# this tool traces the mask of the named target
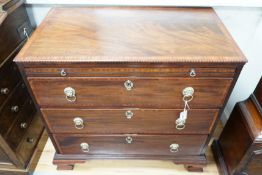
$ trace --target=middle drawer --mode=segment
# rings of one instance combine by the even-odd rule
[[[111,133],[112,134],[121,134],[125,133],[134,134],[146,133],[147,134],[172,134],[177,133],[208,134],[213,125],[219,111],[215,109],[195,109],[189,110],[185,128],[181,130],[176,129],[176,120],[179,116],[179,113],[183,110],[159,109],[96,109],[91,110],[83,109],[76,110],[64,109],[41,109],[43,115],[52,133],[66,133],[105,134]]]

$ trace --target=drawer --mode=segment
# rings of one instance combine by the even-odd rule
[[[110,67],[106,66],[100,66],[96,65],[92,67],[87,67],[81,66],[81,68],[67,67],[66,64],[63,68],[51,67],[29,67],[25,69],[25,74],[29,77],[59,77],[63,76],[68,77],[127,77],[131,76],[146,77],[182,77],[186,78],[191,77],[233,77],[235,73],[235,67],[230,67],[226,68],[220,67],[199,67],[195,68],[194,66],[190,67],[150,67],[145,67],[143,68],[130,65],[124,68],[122,64],[121,67],[113,67],[111,64]]]
[[[16,150],[16,152],[17,154],[24,163],[27,164],[31,158],[33,153],[43,132],[44,128],[44,127],[39,114],[36,114],[33,118],[33,120],[30,125],[26,133],[19,144]]]
[[[104,135],[80,135],[74,134],[66,135],[58,134],[53,136],[54,137],[58,145],[61,154],[88,154],[92,155],[111,154],[125,154],[148,155],[199,155],[206,140],[207,135]]]
[[[3,134],[7,133],[11,127],[13,123],[17,118],[18,117],[22,107],[26,101],[29,95],[24,84],[22,83],[21,83],[17,85],[17,86],[0,110],[0,121],[1,119],[0,126],[0,133]]]
[[[240,165],[242,173],[245,175],[245,174],[252,175],[259,175],[261,174],[262,164],[262,144],[260,140],[259,142],[252,143],[252,147],[251,145],[248,152],[249,153],[247,157],[248,162],[247,160],[243,165]]]
[[[11,93],[15,87],[18,83],[20,79],[20,75],[16,65],[10,60],[1,67],[0,72],[0,106],[2,105]]]
[[[165,110],[155,109],[121,109],[109,110],[105,109],[97,110],[83,110],[85,109],[76,110],[64,109],[66,110],[46,109],[41,109],[43,115],[45,120],[49,127],[52,133],[70,133],[95,134],[100,133],[106,134],[110,133],[117,134],[131,133],[136,134],[140,134],[144,133],[149,134],[156,134],[160,133],[165,134],[175,134],[184,133],[191,134],[189,133],[198,134],[208,134],[213,125],[213,123],[217,116],[219,110],[201,110],[193,109],[188,112],[188,118],[186,122],[186,127],[182,130],[176,130],[176,120],[182,110],[171,110],[163,109]]]
[[[25,28],[29,36],[32,31],[32,27],[29,21],[25,7],[22,5],[18,7],[18,8],[14,6],[9,11],[8,15],[1,25],[0,26],[0,39],[1,37],[0,44],[0,63],[8,57],[12,52],[26,37],[24,33],[24,28]]]
[[[222,106],[232,81],[232,78],[224,79],[220,78],[212,79],[170,78],[133,78],[129,77],[127,78],[28,78],[31,87],[38,103],[42,107],[86,107],[84,108],[105,107],[115,108],[124,107],[147,108],[183,108],[184,106],[182,91],[187,87],[194,87],[194,99],[189,104],[191,108],[218,108]],[[74,98],[66,98],[64,90],[75,91],[76,102]]]
[[[18,145],[26,132],[31,123],[36,110],[33,104],[32,100],[28,99],[24,106],[19,114],[18,118],[15,123],[12,127],[10,131],[7,135],[6,139],[9,144],[11,148],[15,149]]]

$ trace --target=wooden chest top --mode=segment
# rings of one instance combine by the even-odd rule
[[[195,8],[145,7],[90,7],[86,8],[53,8],[43,22],[17,57],[15,62],[214,62],[241,63],[246,61],[244,57],[228,33],[215,13],[212,8]]]

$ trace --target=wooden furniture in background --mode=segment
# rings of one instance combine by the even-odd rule
[[[17,66],[13,63],[13,59],[24,44],[32,30],[25,8],[22,1],[14,1],[6,0],[4,1],[0,1],[0,9],[4,11],[0,11],[0,82],[0,174],[9,175],[24,175],[33,171],[32,162],[36,161],[39,157],[35,152],[41,147],[36,147],[42,135],[44,128],[39,114],[37,114],[36,109],[18,70]]]
[[[215,140],[212,145],[213,152],[217,163],[219,168],[220,174],[227,175],[262,175],[262,114],[261,105],[262,79],[261,79],[256,89],[252,95],[246,100],[242,102],[237,103],[232,112],[229,119],[218,140]]]
[[[215,128],[218,118],[246,60],[212,9],[208,8],[197,8],[123,7],[91,7],[89,8],[54,8],[50,13],[15,59],[37,104],[41,111],[56,151],[53,163],[58,165],[58,169],[72,169],[75,163],[82,163],[89,159],[154,159],[169,160],[179,164],[184,164],[189,171],[203,171],[202,167],[207,164],[205,153],[206,148]],[[178,119],[185,105],[184,100],[188,102],[190,109],[186,120],[182,118]]]

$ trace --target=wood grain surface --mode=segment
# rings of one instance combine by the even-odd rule
[[[53,163],[57,165],[59,170],[65,169],[69,170],[73,169],[74,165],[92,159],[154,159],[169,160],[179,164],[184,164],[187,170],[200,172],[207,163],[205,152],[217,121],[218,115],[222,113],[223,109],[242,67],[246,60],[215,13],[213,9],[209,8],[120,7],[83,7],[79,8],[55,8],[51,11],[26,45],[16,58],[17,62],[38,107],[42,110],[49,135],[56,149]],[[193,100],[188,104],[194,113],[193,117],[188,116],[188,126],[180,133],[173,130],[174,119],[185,106],[182,91],[187,87],[194,88]],[[83,117],[85,128],[81,131],[75,131],[72,121],[73,117]],[[76,101],[72,102],[66,98],[64,91],[68,86],[76,91]],[[124,121],[123,116],[125,110],[133,110],[135,114],[128,124]],[[170,152],[170,144],[178,142],[181,146],[177,156]],[[87,142],[91,145],[89,153],[83,153],[80,147],[81,142]],[[131,89],[126,88],[124,83],[128,80],[134,85]],[[127,144],[125,138],[132,136],[134,142]],[[189,74],[193,68],[196,72],[196,77]]]
[[[181,165],[175,164],[171,161],[155,160],[111,160],[90,160],[83,164],[76,164],[73,173],[76,175],[84,175],[88,174],[105,175],[105,171],[107,175],[124,175],[122,174],[131,175],[142,175],[146,174],[159,175],[182,175],[180,174],[187,175],[220,175],[217,168],[211,151],[209,147],[208,148],[206,154],[208,160],[208,164],[204,167],[204,171],[200,173],[193,172],[189,172]],[[56,170],[57,166],[52,163],[54,154],[55,154],[55,150],[53,145],[50,139],[49,139],[45,147],[38,163],[35,170],[34,175],[52,174],[53,175],[72,175],[72,171],[61,171],[63,170],[58,171]],[[220,122],[215,133],[215,136],[218,137],[222,129],[221,123]]]
[[[19,74],[19,72],[17,66],[13,63],[11,59],[10,60],[6,62],[1,66],[0,73],[0,88],[3,89],[7,88],[8,89],[8,93],[6,94],[0,94],[0,106],[5,102],[9,95],[17,85],[19,82],[21,78]],[[7,76],[8,74],[8,78],[6,78]]]
[[[0,117],[1,121],[0,126],[0,133],[5,136],[11,130],[12,126],[14,123],[18,118],[23,107],[25,103],[28,98],[28,93],[26,92],[26,88],[24,84],[20,83],[16,86],[16,87],[12,94],[9,97],[2,107],[2,110],[0,107]],[[13,106],[14,107],[17,107],[17,111],[12,111]]]
[[[21,35],[21,29],[20,29],[25,23],[29,24],[28,19],[29,21],[27,14],[23,5],[20,3],[24,1],[17,2],[19,1],[15,0],[13,1],[8,1],[11,2],[8,6],[11,4],[11,10],[9,9],[11,12],[7,15],[5,19],[0,26],[0,39],[1,37],[0,43],[1,47],[0,48],[0,64],[14,51],[25,38],[25,36]],[[29,31],[29,26],[27,26],[28,28],[28,33]]]
[[[210,130],[213,126],[213,123],[217,116],[218,112],[216,109],[204,110],[193,109],[188,112],[188,118],[186,122],[186,127],[182,130],[176,130],[176,120],[179,116],[179,114],[182,110],[178,110],[167,109],[163,110],[159,109],[130,109],[117,109],[113,110],[107,109],[82,110],[68,109],[41,109],[44,119],[48,125],[52,133],[71,133],[94,134],[104,133],[105,134],[111,133],[116,134],[125,134],[123,133],[136,134],[146,133],[148,134],[152,133],[157,134],[209,134]],[[77,116],[83,120],[84,128],[82,129],[77,129],[73,121]],[[125,113],[130,110],[133,114],[132,118],[128,119]]]
[[[115,108],[119,107],[142,108],[183,108],[184,106],[183,96],[182,92],[185,87],[194,87],[194,99],[188,104],[193,108],[218,108],[222,106],[232,80],[231,78],[204,79],[178,78],[143,78],[123,77],[119,78],[117,77],[113,78],[109,77],[105,78],[95,77],[90,78],[28,78],[30,86],[33,92],[39,106],[43,108],[46,107],[67,107],[72,108],[76,107],[99,108]],[[75,88],[77,100],[74,102],[67,101],[63,90],[67,87]],[[133,81],[133,86],[132,90],[127,90],[123,84],[128,80]]]
[[[257,102],[255,95],[252,94],[246,101],[240,102],[236,104],[224,129],[218,140],[213,142],[212,147],[219,170],[221,174],[234,175],[242,174],[244,175],[248,174],[253,175],[260,175],[262,167],[262,137],[261,133],[262,129],[262,121],[261,114],[259,111],[260,104],[258,107]]]
[[[61,77],[61,71],[64,71],[66,73],[66,77],[126,77],[130,76],[137,77],[185,77],[183,78],[189,77],[193,78],[200,77],[222,77],[229,78],[234,76],[235,70],[235,66],[231,65],[227,65],[227,67],[220,67],[216,64],[215,67],[210,67],[210,65],[206,65],[202,64],[201,65],[191,64],[177,65],[179,64],[168,65],[160,64],[149,67],[145,64],[141,65],[123,64],[119,68],[119,65],[114,64],[108,65],[100,64],[94,65],[90,64],[86,65],[86,64],[81,67],[76,68],[74,64],[67,65],[63,64],[58,64],[55,66],[54,64],[50,65],[37,65],[37,67],[26,67],[25,72],[26,76],[31,77]],[[193,71],[192,70],[196,73],[194,77],[189,74]]]
[[[12,126],[11,124],[11,128],[10,130],[6,136],[6,140],[9,144],[12,149],[15,150],[23,138],[23,137],[28,129],[33,119],[34,115],[36,112],[35,106],[33,105],[31,100],[28,98],[25,103],[23,107],[23,109],[20,109],[21,111],[18,117],[18,118]],[[23,128],[22,129],[21,124],[26,124],[25,128]]]
[[[245,62],[244,57],[214,12],[211,8],[195,8],[133,7],[91,7],[87,8],[53,8],[21,52],[16,59],[17,62]]]
[[[166,135],[131,135],[127,134],[123,135],[92,135],[70,134],[70,136],[61,134],[56,134],[52,136],[54,137],[60,150],[59,154],[70,154],[103,155],[118,155],[119,157],[123,156],[124,157],[130,155],[142,155],[146,157],[146,155],[152,156],[163,155],[189,155],[198,155],[200,154],[206,139],[207,135],[174,135],[170,136]],[[90,151],[88,153],[84,153],[81,149],[80,144],[82,143],[88,143],[90,147]],[[170,153],[170,145],[174,143],[175,144],[179,144],[178,152]],[[132,139],[132,143],[127,143],[126,139],[129,135]]]

